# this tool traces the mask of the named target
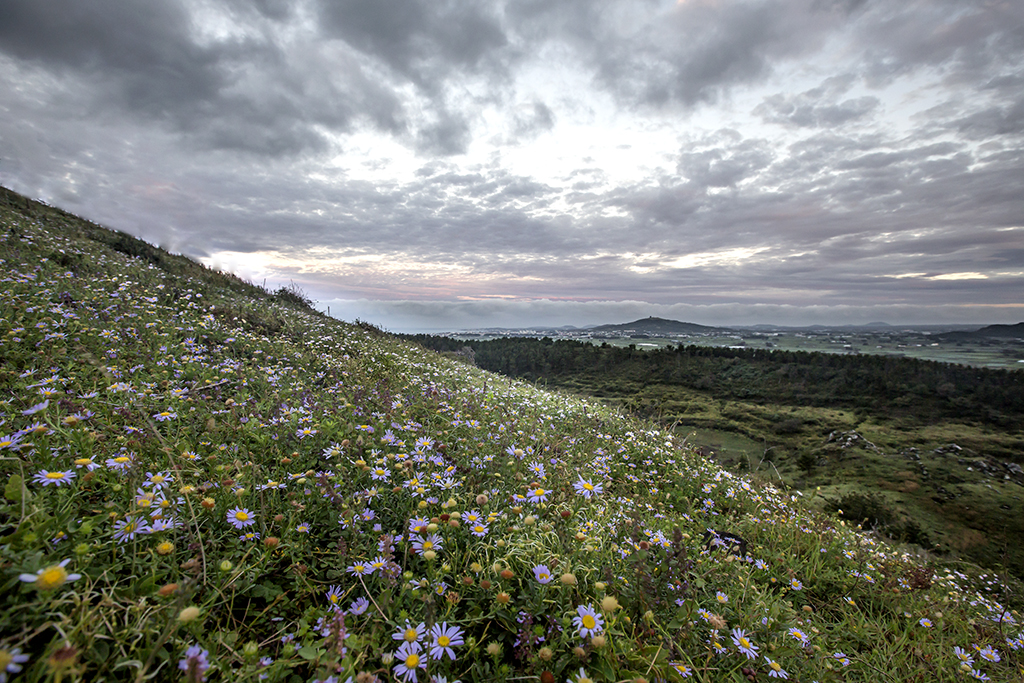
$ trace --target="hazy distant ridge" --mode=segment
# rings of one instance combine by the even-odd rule
[[[682,334],[709,334],[719,332],[724,328],[712,327],[693,323],[677,321],[654,317],[649,317],[632,322],[619,324],[610,324],[589,328],[590,332],[604,332],[608,333],[621,332],[629,332],[635,335],[666,336]]]
[[[995,324],[984,327],[975,331],[957,331],[945,333],[941,335],[935,335],[949,339],[968,339],[991,338],[1024,338],[1024,321],[1013,325],[1005,324]]]

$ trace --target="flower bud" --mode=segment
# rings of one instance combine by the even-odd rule
[[[200,616],[201,612],[200,608],[195,606],[190,606],[185,608],[184,608],[179,612],[178,621],[184,623],[188,623],[194,621]]]

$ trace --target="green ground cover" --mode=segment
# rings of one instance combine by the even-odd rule
[[[0,676],[12,681],[496,681],[754,680],[905,681],[1014,680],[1023,668],[1019,583],[1006,575],[902,552],[765,478],[732,473],[686,446],[683,437],[604,405],[500,377],[390,337],[369,326],[342,323],[313,312],[300,291],[268,292],[7,193],[0,200],[0,359],[0,420]],[[708,528],[743,540],[720,550]]]

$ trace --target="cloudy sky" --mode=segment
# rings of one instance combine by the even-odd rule
[[[1004,0],[0,0],[0,184],[274,288],[294,282],[338,318],[369,320],[394,331],[617,322],[653,315],[710,324],[1019,322],[1024,319],[1024,1]]]

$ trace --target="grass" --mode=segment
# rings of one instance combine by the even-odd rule
[[[965,563],[929,562],[885,544],[848,521],[821,512],[775,482],[731,473],[685,446],[683,438],[594,402],[517,383],[392,339],[368,324],[350,325],[313,312],[301,292],[274,293],[109,235],[62,212],[8,194],[0,206],[1,305],[0,564],[0,672],[16,681],[258,681],[731,680],[906,681],[1013,680],[1023,671],[1019,583]],[[708,528],[743,539],[742,550],[717,549]]]
[[[879,494],[879,503],[888,509],[892,524],[877,529],[898,541],[908,541],[949,559],[962,558],[997,571],[1007,569],[1020,578],[1024,577],[1024,549],[1018,541],[1024,536],[1024,518],[1021,514],[1024,479],[1008,467],[1022,464],[1024,438],[1020,430],[964,419],[934,417],[934,423],[895,414],[870,414],[863,410],[789,405],[712,397],[713,392],[693,390],[682,386],[611,379],[597,375],[558,378],[558,385],[581,394],[590,394],[631,411],[654,416],[730,471],[771,481],[776,485],[816,496],[810,505],[823,509],[852,491],[864,495]],[[844,447],[840,435],[852,432],[865,438]]]

